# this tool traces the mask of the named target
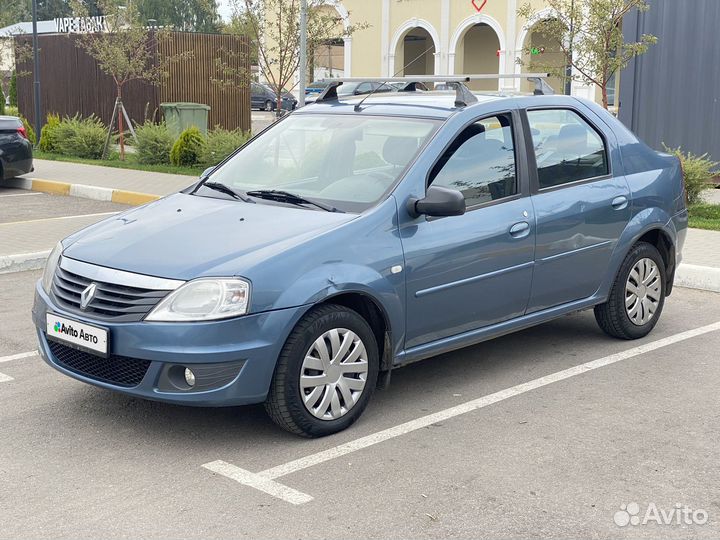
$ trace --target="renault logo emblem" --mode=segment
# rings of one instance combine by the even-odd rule
[[[81,310],[85,310],[89,304],[93,299],[95,295],[97,287],[95,283],[91,283],[81,294],[80,305]]]

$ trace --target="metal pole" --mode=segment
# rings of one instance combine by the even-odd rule
[[[572,59],[573,52],[574,36],[574,0],[571,0],[570,34],[569,53],[570,59]],[[570,96],[572,89],[572,78],[572,66],[569,61],[566,70],[565,94]]]
[[[300,107],[304,106],[305,102],[306,76],[307,64],[307,0],[300,0],[300,33],[299,64],[299,105]]]
[[[33,41],[34,73],[34,105],[36,144],[39,143],[42,125],[41,114],[40,91],[40,83],[39,62],[38,45],[37,22],[37,0],[32,0],[32,19]]]

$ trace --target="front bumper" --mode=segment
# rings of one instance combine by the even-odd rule
[[[291,330],[305,311],[304,306],[248,315],[232,319],[195,323],[160,323],[156,322],[110,323],[79,316],[55,306],[38,281],[32,315],[38,336],[40,354],[45,361],[59,371],[78,380],[101,387],[148,399],[195,406],[231,406],[263,402],[266,398],[279,353]],[[119,361],[117,357],[149,361],[149,366],[138,385],[130,387],[108,382],[92,375],[87,371],[70,368],[53,353],[46,335],[46,316],[48,312],[109,329],[109,358],[106,362]],[[223,385],[204,390],[179,388],[169,377],[173,372],[174,366],[194,368],[200,373],[207,373],[210,381],[216,368],[226,378],[215,376],[215,380],[223,381]],[[233,373],[228,383],[228,373]]]

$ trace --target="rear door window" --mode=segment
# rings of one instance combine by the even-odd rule
[[[537,166],[539,189],[555,187],[565,184],[608,175],[609,170],[606,145],[600,134],[585,120],[577,113],[568,109],[545,109],[541,110],[528,110],[527,115],[532,137]]]

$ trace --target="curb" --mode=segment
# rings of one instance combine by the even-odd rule
[[[118,189],[71,183],[31,178],[13,178],[4,182],[4,186],[58,195],[70,196],[116,203],[136,206],[144,204],[160,199],[160,195],[150,194]],[[0,262],[0,272],[3,266]]]
[[[678,268],[675,278],[675,285],[681,287],[704,290],[714,292],[720,292],[720,268],[711,267],[682,263]]]
[[[51,251],[51,250],[37,252],[20,254],[4,256],[0,256],[0,274],[4,274],[24,271],[41,269],[45,267],[45,262]]]

